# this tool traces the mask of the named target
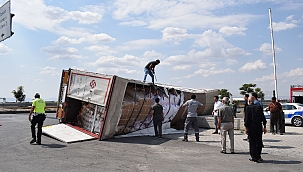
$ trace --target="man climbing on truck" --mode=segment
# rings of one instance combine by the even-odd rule
[[[145,73],[144,77],[143,82],[146,82],[147,73],[148,74],[151,76],[153,85],[154,85],[154,81],[155,67],[156,65],[160,64],[160,60],[158,58],[156,61],[152,61],[147,64],[144,69],[144,73]]]

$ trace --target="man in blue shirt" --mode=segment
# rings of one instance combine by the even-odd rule
[[[197,114],[197,109],[203,107],[204,105],[200,103],[200,102],[196,100],[196,95],[193,94],[191,97],[191,100],[186,101],[182,106],[183,107],[187,106],[188,108],[188,112],[187,117],[185,121],[184,128],[184,139],[181,141],[188,141],[188,132],[190,125],[195,131],[195,133],[196,141],[199,142],[199,129],[197,119],[198,115]]]

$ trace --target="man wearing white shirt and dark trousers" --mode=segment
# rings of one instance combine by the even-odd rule
[[[199,129],[197,119],[198,115],[197,114],[197,109],[204,106],[204,105],[200,103],[200,102],[196,100],[196,95],[192,94],[194,95],[191,95],[191,100],[186,101],[182,106],[183,107],[187,106],[188,108],[188,112],[187,117],[185,121],[184,128],[184,139],[181,141],[188,141],[188,131],[191,125],[195,132],[196,141],[199,142]]]
[[[218,110],[221,106],[222,108],[222,104],[219,100],[219,97],[218,96],[214,96],[214,109],[212,113],[213,118],[214,117],[215,130],[216,131],[211,134],[218,134]]]

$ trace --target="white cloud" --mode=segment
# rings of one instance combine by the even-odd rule
[[[294,15],[289,15],[291,16],[286,17],[286,21],[290,21],[293,20]]]
[[[117,47],[117,49],[121,50],[125,50],[125,51],[129,50],[144,49],[144,48],[156,45],[160,45],[162,42],[161,40],[153,39],[138,39],[140,40],[135,40],[126,42],[120,46]]]
[[[272,75],[266,75],[264,76],[260,77],[262,78],[257,78],[252,81],[260,82],[269,81],[270,81],[274,80],[274,76]]]
[[[12,51],[12,49],[5,45],[1,43],[0,44],[0,55],[5,55]]]
[[[24,26],[29,29],[33,30],[40,29],[44,30],[61,35],[76,36],[84,36],[88,34],[88,30],[73,27],[65,28],[60,23],[70,20],[75,20],[82,24],[88,24],[100,22],[102,18],[105,11],[102,6],[95,6],[91,8],[88,6],[82,9],[82,11],[68,11],[59,7],[47,6],[43,0],[30,0],[32,1],[15,0],[12,6],[12,11],[16,11],[17,15],[14,18],[14,22],[18,23]],[[91,9],[95,8],[95,10],[91,10]],[[34,21],[32,19],[34,15]]]
[[[259,16],[248,14],[243,13],[239,14],[223,15],[218,15],[217,11],[223,8],[227,7],[231,7],[246,3],[246,1],[240,2],[235,3],[234,1],[202,1],[198,0],[184,1],[167,1],[163,0],[143,1],[138,1],[118,0],[113,3],[114,6],[113,17],[118,20],[121,20],[123,24],[128,24],[133,26],[134,22],[137,23],[141,23],[145,22],[148,26],[148,28],[157,29],[162,29],[168,26],[173,27],[181,27],[187,29],[191,29],[196,28],[203,29],[207,28],[218,29],[223,27],[227,25],[238,26],[243,26],[253,19],[258,18]],[[253,4],[253,1],[248,2]]]
[[[159,53],[154,50],[151,51],[148,51],[144,52],[143,56],[149,58],[149,59],[153,58],[156,59],[160,59],[160,62],[162,57],[163,59],[164,55],[160,53]]]
[[[79,59],[88,58],[80,55],[75,54],[79,51],[75,48],[71,47],[62,48],[64,47],[51,46],[47,46],[49,47],[43,47],[42,46],[41,51],[46,53],[47,54],[52,56],[47,60],[62,59]]]
[[[185,70],[191,68],[191,66],[189,65],[177,65],[179,66],[175,66],[174,65],[173,70]]]
[[[203,62],[198,66],[201,68],[210,68],[215,67],[219,64],[213,62],[205,61]]]
[[[49,58],[48,59],[48,60],[63,59],[84,59],[88,57],[80,55],[75,55],[65,54],[63,55],[55,55]]]
[[[125,68],[125,66],[143,66],[144,63],[145,65],[145,61],[141,58],[139,58],[135,56],[126,54],[126,55],[121,58],[113,56],[103,56],[98,59],[94,62],[89,62],[85,64],[89,66],[100,67]]]
[[[58,72],[56,72],[56,68],[54,67],[47,66],[43,68],[40,68],[41,72],[40,70],[40,74],[48,74],[52,76],[60,75],[60,73]]]
[[[228,65],[233,65],[238,63],[238,61],[234,59],[229,59],[225,60],[225,63]]]
[[[303,68],[298,68],[294,69],[289,71],[290,72],[285,72],[280,75],[283,77],[303,77]]]
[[[99,53],[95,54],[98,56],[102,55],[106,55],[113,54],[117,53],[117,52],[113,50],[108,46],[102,46],[95,45],[87,47],[84,48],[91,51],[95,51]]]
[[[267,68],[266,63],[265,64],[262,60],[258,60],[254,62],[249,62],[247,63],[239,69],[239,71],[244,72],[256,70],[260,70],[265,69]]]
[[[210,77],[208,76],[222,74],[234,73],[235,71],[229,68],[225,69],[217,69],[214,67],[210,68],[209,70],[205,69],[201,69],[197,71],[194,72],[194,74],[199,75],[201,75],[205,77]]]
[[[70,38],[65,36],[61,36],[61,37],[54,41],[53,40],[53,44],[58,45],[78,44],[80,44],[86,42],[91,43],[108,42],[112,42],[116,40],[116,39],[106,34],[102,33],[98,34],[89,35],[84,37],[78,38]]]
[[[42,47],[41,50],[46,53],[49,54],[74,54],[79,51],[75,48],[71,47],[64,48],[55,46],[49,46],[47,47]]]
[[[264,43],[259,47],[259,51],[263,52],[264,55],[272,55],[272,45],[269,43]],[[281,52],[282,50],[282,49],[275,45],[275,53]]]
[[[293,17],[295,16],[292,15],[288,16],[285,20],[285,22],[272,22],[272,24],[273,30],[278,32],[279,31],[291,29],[298,27],[297,23],[300,21],[296,20],[293,20]]]
[[[97,23],[102,19],[102,15],[101,14],[87,11],[83,12],[77,11],[72,11],[68,13],[68,16],[70,16],[70,18],[74,20],[78,20],[80,24],[88,24]]]
[[[185,29],[176,28],[172,27],[166,27],[166,28],[162,30],[162,35],[163,33],[162,39],[165,41],[175,41],[176,44],[178,44],[178,42],[183,40],[187,38],[188,38],[189,35],[187,34],[187,30]]]
[[[195,40],[195,43],[201,47],[203,48],[207,48],[202,54],[201,52],[201,56],[211,58],[234,58],[246,55],[250,55],[252,53],[248,53],[244,50],[238,47],[236,47],[226,41],[222,36],[211,30],[208,30],[204,32],[201,37]]]
[[[138,71],[136,70],[131,70],[124,68],[105,68],[101,67],[103,68],[98,68],[97,71],[98,73],[113,74],[123,73],[130,74],[138,73]]]
[[[83,42],[84,42],[84,38],[77,39],[73,39],[65,36],[61,36],[61,37],[54,41],[53,40],[53,44],[58,45],[62,45],[75,44],[79,44]]]
[[[236,34],[239,35],[247,35],[243,32],[248,29],[244,27],[231,27],[225,26],[223,27],[219,30],[219,32],[229,36],[232,35]]]

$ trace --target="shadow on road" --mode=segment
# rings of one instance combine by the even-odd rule
[[[169,138],[164,136],[162,137],[164,138],[160,139],[156,137],[148,136],[134,136],[136,137],[131,137],[117,138],[113,138],[105,140],[105,141],[110,142],[118,142],[125,143],[142,144],[155,145],[159,145],[164,143],[172,139]]]
[[[303,162],[301,161],[291,161],[277,160],[265,160],[261,163],[279,164],[300,164]]]
[[[265,148],[270,148],[283,149],[289,149],[294,148],[296,147],[290,146],[269,146],[265,145]]]
[[[264,138],[263,142],[281,142],[281,140],[275,140],[269,139],[271,140],[265,139]]]
[[[47,148],[62,148],[66,147],[66,145],[56,144],[42,144],[42,147]]]

